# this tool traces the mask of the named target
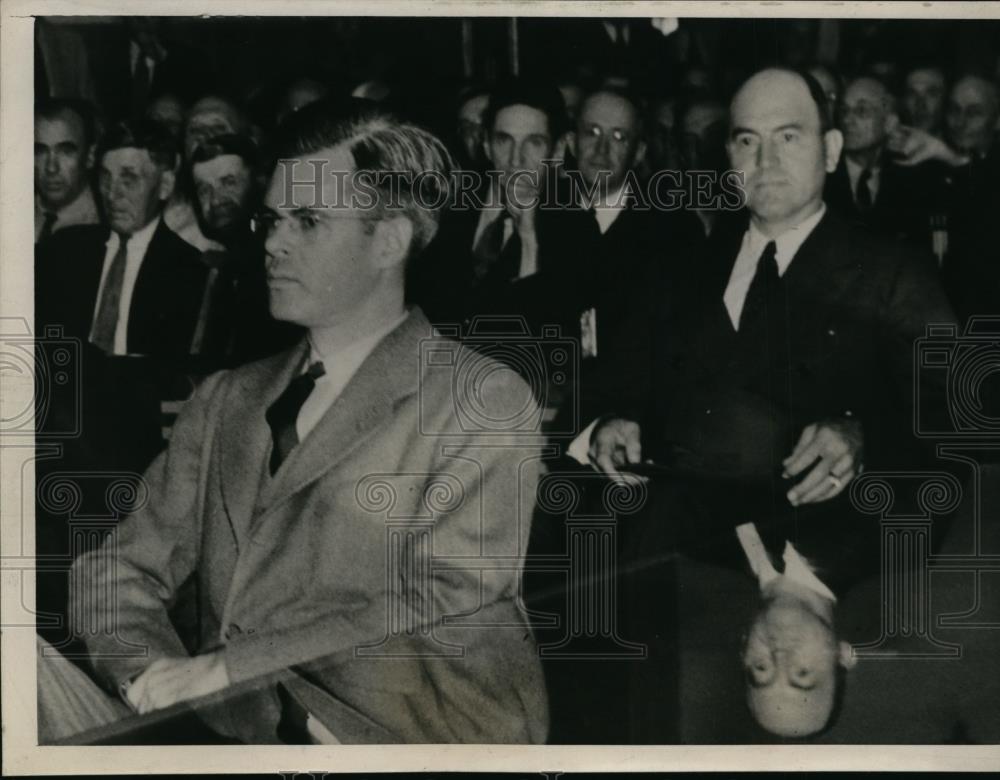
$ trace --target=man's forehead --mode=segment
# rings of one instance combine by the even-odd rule
[[[501,132],[530,134],[537,133],[548,133],[548,120],[546,114],[539,109],[523,104],[513,104],[500,109],[494,121],[494,129]]]
[[[265,200],[269,208],[278,209],[319,208],[341,205],[355,192],[352,180],[356,168],[353,156],[346,145],[341,145],[298,156],[279,160],[271,176]]]
[[[82,138],[83,132],[82,122],[73,114],[69,112],[63,112],[54,117],[38,117],[35,121],[35,129],[36,135],[44,135],[51,139],[55,139],[60,136],[68,140],[76,141]]]
[[[585,122],[600,123],[622,127],[633,126],[637,117],[636,111],[628,100],[612,94],[601,93],[588,98],[582,108],[580,115],[581,121]]]
[[[804,127],[819,126],[819,111],[803,80],[788,74],[777,74],[769,78],[756,77],[738,92],[731,107],[732,124],[737,127],[746,127],[752,129],[769,129],[797,124]]]
[[[247,168],[245,161],[239,155],[233,154],[223,154],[206,161],[195,163],[192,169],[193,174],[197,177],[200,175],[208,178],[233,173],[243,173]]]
[[[148,150],[131,147],[125,147],[106,151],[102,157],[102,167],[134,168],[141,169],[149,166],[153,166],[153,162]]]

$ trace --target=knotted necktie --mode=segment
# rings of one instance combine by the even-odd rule
[[[863,214],[869,213],[873,206],[872,195],[869,185],[872,174],[870,169],[866,168],[859,177],[856,188],[855,199],[858,210]]]
[[[504,239],[506,226],[512,218],[506,210],[501,216],[485,227],[473,251],[480,277],[493,276],[507,280],[519,278],[521,266],[521,241],[516,229],[505,244]]]
[[[119,318],[119,312],[127,258],[127,247],[129,236],[122,235],[119,239],[119,246],[105,279],[101,294],[91,340],[96,346],[108,354],[114,354],[115,336]]]
[[[45,212],[44,221],[38,238],[36,243],[41,243],[51,236],[53,229],[58,218],[58,214],[54,212]]]
[[[304,403],[314,389],[316,380],[326,374],[322,361],[316,361],[309,366],[306,372],[296,377],[268,409],[265,416],[271,430],[273,442],[269,466],[272,477],[291,451],[299,442],[296,426],[298,415]]]
[[[755,326],[767,323],[770,308],[778,295],[781,281],[776,260],[776,242],[769,241],[758,260],[755,274],[748,289],[739,322],[739,332],[750,331]]]

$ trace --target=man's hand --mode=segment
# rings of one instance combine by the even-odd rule
[[[889,135],[888,148],[893,155],[894,161],[901,166],[908,167],[917,165],[930,160],[940,161],[952,167],[958,167],[968,162],[968,158],[954,151],[941,139],[925,131],[913,127],[899,126]]]
[[[640,426],[635,422],[620,418],[612,418],[600,423],[592,434],[588,456],[592,464],[615,481],[630,482],[641,478],[630,474],[622,474],[620,469],[627,464],[636,464],[641,462]]]
[[[863,429],[858,421],[846,418],[841,418],[812,424],[804,429],[794,450],[783,462],[785,479],[796,477],[815,463],[814,467],[802,481],[787,493],[788,499],[793,506],[824,501],[839,495],[850,481],[860,471],[863,448]]]
[[[162,658],[153,662],[131,683],[126,692],[127,700],[140,715],[167,707],[178,702],[201,697],[222,689],[230,684],[222,653],[218,652],[189,658]]]

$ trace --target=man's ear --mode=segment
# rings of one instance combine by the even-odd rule
[[[838,660],[840,664],[846,670],[851,670],[857,665],[857,659],[853,654],[852,647],[849,642],[843,641],[838,642]]]
[[[833,128],[824,133],[823,139],[825,154],[825,168],[828,173],[832,173],[836,170],[840,157],[844,141],[842,133],[837,129]]]
[[[176,176],[174,171],[169,168],[162,170],[159,185],[159,199],[164,202],[171,197],[174,191],[176,182]]]
[[[414,229],[413,223],[408,217],[400,215],[392,218],[383,219],[377,222],[375,228],[375,237],[377,242],[376,267],[380,269],[387,269],[402,265],[408,256],[413,237]]]

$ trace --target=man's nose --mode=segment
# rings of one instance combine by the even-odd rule
[[[264,244],[267,255],[267,266],[270,268],[276,258],[284,257],[288,254],[289,244],[289,228],[280,221],[270,227]]]
[[[756,163],[759,168],[767,168],[774,167],[778,162],[778,156],[777,145],[769,140],[763,140],[758,148]]]
[[[610,138],[606,135],[601,135],[598,141],[597,150],[600,155],[605,158],[609,155],[610,149]]]
[[[59,172],[60,167],[57,155],[49,153],[51,154],[46,154],[45,161],[45,169],[46,173],[55,174]]]

